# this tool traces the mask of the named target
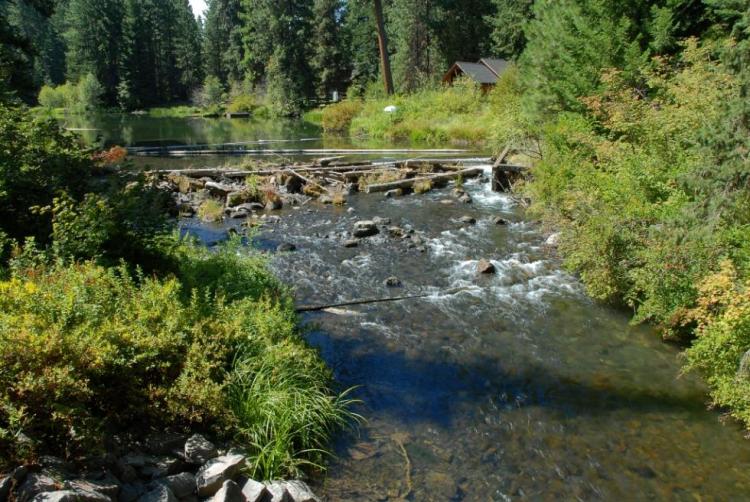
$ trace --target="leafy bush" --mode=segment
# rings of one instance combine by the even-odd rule
[[[201,220],[208,222],[215,222],[223,219],[224,205],[220,202],[214,199],[206,199],[199,207],[197,213]]]
[[[99,82],[93,74],[89,73],[82,77],[79,81],[77,87],[78,97],[77,104],[83,111],[90,111],[99,108],[102,103],[102,97],[105,91],[103,86]]]
[[[357,100],[347,100],[327,106],[322,109],[321,124],[325,132],[343,132],[348,131],[354,117],[357,116],[362,109],[362,102]]]
[[[125,266],[109,269],[90,263],[16,268],[13,277],[0,283],[0,400],[0,451],[5,460],[34,453],[21,450],[20,432],[31,438],[39,451],[86,451],[98,444],[105,429],[149,426],[205,428],[246,443],[257,475],[265,479],[298,473],[301,466],[319,463],[332,431],[352,417],[346,410],[349,401],[331,392],[331,375],[314,350],[308,347],[296,331],[297,320],[290,297],[280,287],[259,256],[242,249],[237,241],[215,252],[183,244],[174,251],[179,260],[176,277],[159,279],[139,274],[133,277]]]
[[[56,88],[45,85],[41,89],[38,98],[39,104],[43,107],[51,109],[61,108],[65,108],[66,104],[65,96]]]
[[[258,106],[256,99],[253,95],[248,94],[234,95],[227,107],[227,111],[233,113],[238,113],[243,112],[252,113]]]
[[[196,93],[193,100],[195,104],[203,108],[213,107],[222,105],[224,101],[224,93],[225,91],[221,83],[217,77],[208,75],[205,79],[203,85]]]

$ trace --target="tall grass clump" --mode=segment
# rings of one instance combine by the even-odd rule
[[[352,121],[362,109],[362,102],[358,100],[347,100],[341,102],[329,105],[322,109],[322,113],[320,122],[325,132],[344,132],[348,131],[351,125]]]

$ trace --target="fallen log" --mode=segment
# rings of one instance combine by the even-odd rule
[[[492,190],[496,192],[510,192],[514,183],[523,176],[523,174],[529,170],[529,168],[525,166],[502,164],[496,163],[492,169]]]
[[[352,300],[344,302],[313,306],[300,306],[295,309],[297,313],[322,311],[331,308],[372,304],[380,303],[401,301],[413,299],[427,298],[435,295],[437,293],[425,293],[419,294],[381,298]],[[465,287],[458,287],[438,293],[444,295],[454,295],[468,289]]]
[[[447,181],[456,179],[460,177],[466,178],[480,175],[484,170],[481,168],[469,168],[459,171],[432,175],[428,176],[412,178],[379,184],[374,184],[367,186],[366,193],[384,192],[393,189],[400,189],[411,188],[416,183],[426,181]]]

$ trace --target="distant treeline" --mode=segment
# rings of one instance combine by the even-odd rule
[[[207,77],[217,77],[227,91],[234,85],[262,90],[282,113],[296,113],[315,99],[330,97],[334,90],[343,95],[352,85],[360,92],[380,77],[380,57],[372,0],[209,0],[205,19],[196,19],[187,0],[11,0],[0,5],[0,20],[3,40],[14,40],[21,49],[5,51],[5,64],[14,68],[11,85],[24,100],[32,104],[43,85],[77,84],[83,77],[92,74],[103,88],[103,104],[128,109],[189,100]],[[522,23],[530,11],[531,1],[487,0],[384,0],[383,5],[396,90],[409,92],[435,80],[457,59],[475,60],[486,55],[513,57],[523,46]]]

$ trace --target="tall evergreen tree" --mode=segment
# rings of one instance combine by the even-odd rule
[[[445,11],[435,2],[428,0],[395,0],[389,10],[389,31],[394,44],[395,53],[393,60],[395,77],[400,89],[406,91],[411,91],[432,80],[444,70],[446,65],[446,59],[441,48],[439,32]]]
[[[518,58],[526,44],[526,38],[524,32],[524,26],[531,17],[534,0],[492,0],[495,12],[484,17],[491,30],[491,44],[489,48],[492,55],[512,59]]]
[[[317,96],[324,98],[330,95],[333,90],[345,91],[346,87],[346,81],[350,72],[349,62],[345,59],[344,40],[342,34],[341,24],[344,6],[342,0],[314,0],[312,13],[314,21],[312,44],[312,54],[311,67],[315,74]]]
[[[351,67],[351,73],[349,80],[358,92],[362,92],[367,83],[377,80],[380,72],[380,64],[376,22],[374,16],[373,0],[348,0],[346,4],[346,8],[344,14],[343,29],[348,49],[347,58]]]
[[[65,35],[67,46],[66,58],[68,80],[77,81],[83,76],[91,72],[104,87],[106,93],[105,98],[108,102],[115,102],[119,80],[120,43],[122,38],[122,20],[123,16],[121,0],[70,0],[66,18],[67,28]]]
[[[223,84],[243,80],[242,63],[244,59],[240,16],[241,0],[209,0],[206,14],[204,32],[204,53],[206,73],[220,79]]]
[[[314,94],[314,80],[310,62],[310,51],[309,42],[312,38],[312,0],[291,0],[283,2],[272,0],[244,0],[243,6],[245,11],[243,36],[244,48],[247,54],[245,67],[257,82],[264,82],[271,101],[276,112],[283,115],[292,115],[300,113],[306,100]]]
[[[491,29],[487,19],[495,10],[491,0],[441,0],[442,6],[445,13],[438,34],[441,40],[441,46],[447,63],[450,64],[457,60],[464,60],[475,61],[485,56],[492,55],[487,34]]]

